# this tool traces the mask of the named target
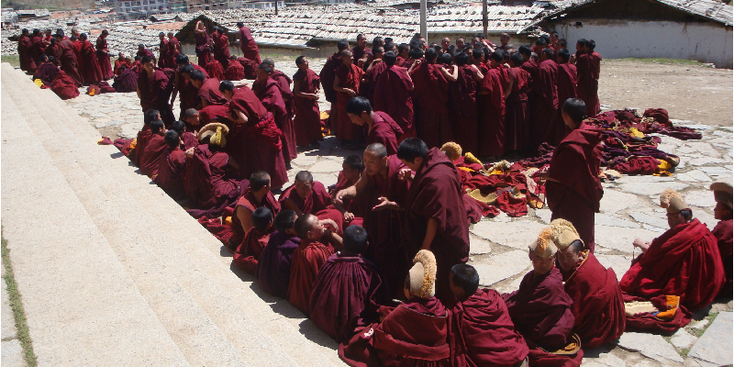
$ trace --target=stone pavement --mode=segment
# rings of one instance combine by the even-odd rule
[[[0,281],[2,285],[2,303],[0,320],[2,320],[1,343],[1,352],[0,365],[8,367],[23,367],[28,365],[24,359],[24,353],[20,342],[18,338],[13,313],[10,304],[6,281],[4,279]],[[1,265],[2,271],[2,275],[5,276],[5,267]]]
[[[664,209],[659,207],[659,195],[666,187],[678,190],[693,209],[694,216],[713,228],[717,222],[713,216],[714,198],[708,187],[711,182],[732,176],[732,146],[733,136],[731,127],[711,127],[699,122],[676,120],[672,123],[699,129],[703,136],[701,140],[685,141],[661,135],[662,143],[658,148],[681,157],[681,164],[671,177],[637,176],[624,175],[617,181],[603,183],[605,191],[601,204],[601,211],[596,218],[597,257],[603,265],[613,268],[619,279],[626,272],[632,259],[640,253],[633,251],[632,241],[637,237],[650,241],[664,232],[668,227]],[[732,363],[731,318],[732,303],[714,303],[711,308],[695,314],[697,320],[671,337],[626,332],[617,344],[587,351],[584,366],[614,366],[637,365],[707,366]],[[522,278],[532,267],[527,257],[527,246],[550,221],[551,212],[547,209],[530,210],[526,217],[512,218],[503,213],[492,219],[485,219],[470,228],[471,242],[470,262],[479,270],[482,284],[506,293],[517,289]],[[67,102],[103,134],[115,139],[115,133],[122,137],[134,137],[142,124],[142,115],[135,93],[120,94],[104,94],[92,97],[84,94]],[[289,173],[291,180],[299,170],[310,170],[315,178],[327,186],[336,182],[343,157],[361,152],[342,149],[335,138],[326,138],[319,149],[300,153]],[[276,67],[291,76],[296,70],[289,59],[276,59]],[[714,330],[701,334],[700,323],[710,321],[709,310],[712,314],[722,312],[711,326]],[[311,68],[318,71],[324,63],[323,59],[311,60]],[[322,97],[320,102],[322,110],[329,108]],[[723,334],[728,335],[728,341],[722,342]],[[711,346],[711,340],[719,340],[716,345]],[[178,115],[178,107],[174,106],[174,113]],[[728,318],[728,323],[717,321]]]

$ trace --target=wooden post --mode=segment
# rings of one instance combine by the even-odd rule
[[[274,0],[275,2],[275,16],[278,16],[278,1],[280,0]]]
[[[483,19],[483,34],[485,39],[489,38],[488,37],[488,1],[486,0],[482,0],[483,8],[483,13],[482,11]]]
[[[427,22],[426,18],[427,14],[427,0],[421,0],[420,3],[420,23],[421,37],[422,37],[428,42]]]

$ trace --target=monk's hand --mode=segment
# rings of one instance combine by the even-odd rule
[[[398,177],[401,181],[402,180],[412,181],[413,177],[413,172],[411,169],[407,168],[403,168],[398,171]]]
[[[378,198],[379,203],[372,208],[373,211],[379,211],[389,209],[395,209],[395,210],[399,209],[399,207],[396,202],[389,201],[386,197],[382,196]]]
[[[347,211],[347,212],[344,213],[343,216],[345,222],[351,222],[355,217],[353,213]]]
[[[357,95],[357,93],[353,90],[348,88],[344,88],[344,89],[350,96],[351,97],[356,97]]]
[[[633,246],[641,249],[643,253],[649,248],[650,244],[649,242],[644,241],[641,239],[638,238],[633,241]]]
[[[343,203],[344,190],[339,190],[334,196],[332,200],[334,204],[337,204],[342,205]]]
[[[323,219],[321,220],[321,224],[330,229],[333,231],[336,231],[339,227],[337,223],[332,219],[330,219],[326,218],[328,219]]]
[[[194,154],[194,147],[191,147],[185,151],[185,154],[187,158],[193,158]]]

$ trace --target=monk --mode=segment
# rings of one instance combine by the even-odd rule
[[[138,73],[132,68],[128,68],[124,65],[119,68],[120,74],[114,78],[113,87],[116,92],[137,92],[137,85]]]
[[[346,40],[340,40],[337,44],[338,51],[334,54],[328,57],[319,75],[320,81],[323,87],[326,100],[332,104],[331,111],[336,111],[337,93],[334,87],[335,70],[342,64],[341,56],[341,52],[348,49],[349,45]],[[332,128],[334,127],[334,123],[332,123]],[[330,119],[331,121],[335,121],[334,119]]]
[[[219,61],[215,59],[211,59],[204,67],[207,74],[213,78],[220,80],[224,80],[224,68],[228,65],[222,65]]]
[[[298,248],[300,241],[295,231],[294,226],[297,216],[295,212],[290,210],[283,210],[275,216],[274,224],[276,231],[272,233],[268,242],[261,254],[258,264],[258,284],[267,292],[278,297],[285,298],[287,293],[290,279],[291,264],[294,251]]]
[[[650,243],[637,238],[633,244],[644,252],[633,260],[631,268],[625,273],[620,282],[620,287],[625,294],[650,300],[657,309],[670,311],[680,307],[692,312],[710,304],[718,293],[725,281],[725,274],[716,238],[703,223],[693,217],[692,211],[679,194],[673,190],[667,188],[660,196],[661,207],[665,208],[670,229]],[[629,319],[628,324],[638,326]],[[685,326],[690,318],[679,326]],[[659,313],[658,318],[663,318]]]
[[[525,360],[528,354],[528,348],[522,336],[516,331],[504,301],[498,292],[492,289],[479,289],[479,276],[475,268],[466,264],[458,264],[451,267],[450,284],[452,290],[459,301],[449,314],[449,344],[451,348],[451,365],[456,367],[475,366],[498,366],[510,367],[518,365]]]
[[[163,156],[160,160],[157,173],[158,173],[154,180],[158,186],[162,189],[173,199],[178,202],[185,200],[185,194],[182,177],[184,170],[184,166],[186,162],[186,157],[184,151],[180,148],[181,142],[178,132],[173,129],[165,132],[164,137],[167,148]]]
[[[224,72],[224,79],[227,80],[239,81],[240,80],[245,79],[245,72],[244,68],[240,62],[238,61],[236,56],[231,56],[228,64]]]
[[[271,191],[271,177],[266,171],[257,171],[250,176],[249,180],[250,184],[243,194],[237,201],[234,207],[234,212],[232,216],[232,222],[231,227],[233,234],[230,238],[227,247],[233,251],[240,246],[245,236],[254,225],[253,218],[253,212],[260,207],[266,207],[276,216],[280,210],[280,203],[276,200]]]
[[[307,214],[315,214],[325,209],[330,203],[330,197],[326,189],[322,183],[314,180],[312,174],[308,171],[301,171],[296,174],[294,184],[285,189],[281,195],[279,201],[283,210],[293,210],[300,216]]]
[[[257,77],[255,81],[252,85],[252,90],[268,111],[272,113],[276,124],[281,131],[284,131],[287,125],[289,132],[293,132],[292,122],[289,118],[286,106],[279,88],[274,80],[269,76],[273,69],[267,64],[263,63],[258,68],[256,72]],[[290,161],[293,159],[297,152],[288,152],[286,147],[289,146],[284,134],[281,134],[281,143],[286,169],[291,169]]]
[[[208,78],[209,76],[205,69],[196,64],[191,64],[186,54],[180,54],[176,59],[177,66],[176,70],[174,86],[179,98],[179,104],[181,115],[182,116],[187,109],[196,107],[199,101],[197,99],[198,89],[192,84],[190,79],[191,73],[197,70],[201,71],[204,75],[204,78]]]
[[[196,45],[195,50],[198,61],[198,65],[202,67],[209,63],[212,59],[212,50],[214,46],[214,43],[209,35],[203,22],[200,20],[196,22],[195,31],[195,35]]]
[[[119,76],[122,72],[121,67],[124,66],[128,69],[132,67],[132,62],[130,62],[130,59],[126,57],[125,53],[119,51],[118,55],[118,59],[115,60],[114,70],[114,74],[115,76]]]
[[[338,342],[347,342],[352,337],[359,320],[373,320],[378,316],[376,312],[380,304],[386,301],[378,267],[362,256],[368,245],[368,235],[364,228],[353,225],[344,230],[343,245],[344,249],[330,256],[322,266],[315,279],[310,300],[310,317],[314,324]]]
[[[201,109],[210,105],[223,105],[227,103],[227,99],[225,97],[220,91],[220,81],[215,78],[208,78],[205,73],[199,70],[195,70],[190,73],[190,82],[197,91],[196,96],[197,104],[193,108]]]
[[[586,112],[589,117],[594,117],[600,110],[600,105],[598,95],[598,80],[600,76],[600,65],[602,58],[600,54],[594,51],[596,44],[594,40],[584,40],[584,43],[576,60],[576,64],[578,71],[578,96],[586,103],[587,107]]]
[[[321,124],[318,100],[319,94],[320,77],[314,71],[310,69],[308,59],[304,56],[300,56],[295,60],[298,70],[293,77],[293,89],[295,112],[294,126],[296,134],[296,141],[297,145],[303,148],[316,148],[323,137],[321,130]]]
[[[261,61],[258,47],[253,37],[249,28],[245,26],[243,22],[239,22],[236,24],[239,31],[239,40],[240,48],[242,52],[244,57],[258,64],[262,63]]]
[[[283,72],[275,68],[274,61],[269,58],[265,58],[262,63],[270,67],[269,78],[273,80],[280,91],[285,107],[286,117],[282,126],[280,126],[283,133],[283,152],[284,158],[288,163],[292,160],[297,158],[297,151],[295,129],[293,119],[295,115],[294,96],[291,87],[292,80]]]
[[[367,38],[362,34],[358,34],[356,40],[357,44],[351,51],[354,58],[354,64],[361,68],[365,71],[369,65],[369,62],[372,55],[370,50],[367,47]]]
[[[162,120],[155,120],[150,123],[151,135],[147,142],[144,146],[143,150],[139,152],[139,165],[141,173],[142,173],[154,179],[157,174],[160,163],[168,148],[168,146],[164,138],[165,133],[167,131]]]
[[[36,71],[33,76],[33,80],[40,79],[45,86],[50,86],[59,70],[59,69],[54,62],[53,56],[50,57],[43,53],[39,59],[40,63]]]
[[[340,191],[356,184],[361,178],[364,167],[361,157],[357,155],[350,155],[345,158],[342,164],[342,169],[339,173],[337,183],[328,187],[332,203],[343,215],[344,223],[348,223],[351,225],[363,225],[363,218],[365,213],[360,202],[356,200],[354,201],[349,198],[336,202],[335,197]]]
[[[233,84],[229,81],[222,81],[219,86],[219,90],[224,97],[229,100],[228,105],[235,124],[241,124],[243,129],[239,134],[243,134],[243,140],[235,147],[241,152],[237,155],[244,158],[242,174],[246,177],[257,171],[266,171],[271,175],[273,189],[279,189],[288,179],[285,164],[282,153],[281,132],[275,123],[274,117],[263,105],[254,93],[247,86],[235,89]]]
[[[314,282],[321,267],[334,252],[335,248],[342,249],[342,238],[335,231],[337,224],[331,220],[319,220],[314,214],[305,214],[296,220],[294,227],[301,241],[300,245],[294,252],[291,267],[291,271],[287,297],[288,301],[308,317],[310,300]]]
[[[491,54],[489,66],[490,67],[483,80],[478,94],[483,97],[478,98],[479,110],[479,148],[478,152],[479,156],[497,157],[505,154],[505,98],[508,90],[506,81],[509,77],[509,72],[502,64],[503,55],[501,51],[496,51]]]
[[[364,135],[367,137],[367,144],[379,143],[386,147],[389,156],[397,153],[398,141],[398,137],[403,136],[403,131],[399,125],[385,112],[372,110],[372,106],[366,97],[358,96],[351,99],[347,104],[345,110],[352,123],[362,127]]]
[[[430,251],[423,249],[416,254],[413,265],[404,281],[404,293],[407,300],[394,308],[383,306],[378,311],[382,320],[356,330],[354,337],[346,343],[342,343],[339,348],[339,357],[351,366],[415,366],[419,367],[428,366],[436,367],[451,366],[450,357],[450,350],[447,340],[448,330],[447,326],[448,312],[445,307],[435,295],[436,269],[436,258]]]
[[[345,50],[340,53],[342,64],[336,68],[333,87],[337,94],[337,103],[332,110],[333,122],[332,127],[335,132],[336,137],[342,141],[342,146],[348,149],[356,148],[356,142],[361,139],[361,133],[359,127],[351,123],[347,114],[345,111],[348,101],[359,94],[360,83],[364,73],[361,68],[353,63],[352,55],[352,51]]]
[[[140,167],[142,153],[153,134],[150,125],[153,121],[160,119],[160,111],[153,109],[148,109],[144,114],[143,126],[137,135],[134,149],[130,152],[129,158],[134,165]]]
[[[374,90],[376,81],[384,72],[386,68],[386,65],[383,61],[383,56],[385,52],[384,47],[378,45],[372,47],[372,59],[369,64],[365,66],[365,71],[360,84],[360,91],[359,95],[367,98],[368,100],[373,101]]]
[[[188,131],[186,125],[183,121],[177,120],[171,125],[170,130],[175,130],[178,134],[182,143],[182,146],[186,149],[197,146],[198,144],[198,140],[195,133]]]
[[[55,93],[63,100],[65,100],[77,97],[80,94],[75,80],[66,74],[63,70],[59,70],[51,84],[50,89]]]
[[[211,37],[214,43],[213,51],[213,55],[214,59],[220,62],[223,68],[227,66],[230,57],[229,46],[229,40],[224,29],[218,26],[215,26],[211,35]]]
[[[577,73],[576,66],[568,62],[570,58],[570,52],[564,48],[563,50],[559,51],[556,58],[558,71],[557,86],[559,103],[561,107],[566,100],[577,97]],[[555,142],[559,142],[565,137],[568,130],[565,125],[562,124],[562,112],[559,108],[558,117],[556,121],[555,130],[551,144],[556,145]]]
[[[726,180],[711,184],[710,189],[714,192],[714,196],[716,201],[716,206],[714,209],[714,218],[720,220],[711,232],[716,238],[724,269],[726,280],[722,288],[720,295],[728,299],[732,298],[733,268],[733,257],[732,233],[733,229],[732,220],[732,189],[731,180]]]
[[[145,56],[141,60],[143,67],[143,71],[138,75],[137,86],[137,92],[143,112],[153,108],[160,111],[161,118],[168,127],[175,121],[169,100],[173,87],[173,83],[162,69],[155,68],[153,59],[149,56]]]
[[[173,32],[168,32],[167,37],[168,35],[169,55],[168,62],[171,63],[166,65],[166,67],[171,68],[176,68],[176,60],[180,53],[180,44],[179,40],[175,37]]]
[[[169,57],[169,51],[168,40],[166,37],[164,32],[159,32],[158,36],[160,41],[159,44],[159,52],[158,67],[162,69],[166,67]]]
[[[408,138],[402,142],[398,148],[397,156],[407,168],[413,171],[415,176],[405,175],[411,182],[405,203],[405,211],[401,230],[406,248],[409,254],[414,253],[421,249],[429,249],[438,255],[438,264],[437,297],[448,306],[452,307],[458,302],[448,286],[450,268],[456,264],[468,261],[469,245],[468,228],[469,224],[463,199],[464,191],[461,186],[457,170],[445,154],[437,148],[429,149],[423,141],[417,138]]]
[[[252,220],[253,226],[246,234],[242,242],[235,250],[233,256],[233,264],[239,268],[245,270],[248,274],[257,275],[258,261],[263,250],[269,242],[269,238],[273,231],[273,214],[268,207],[263,206],[256,209],[252,214]]]
[[[57,41],[56,43],[59,50],[60,58],[59,58],[61,66],[60,67],[65,73],[67,75],[73,79],[78,86],[82,86],[82,79],[78,69],[78,60],[74,50],[74,46],[70,40],[64,38],[63,31],[60,35],[58,32],[55,36]]]
[[[112,68],[110,58],[109,49],[107,43],[107,38],[109,34],[109,30],[104,29],[96,41],[96,50],[95,54],[103,76],[103,80],[107,80],[112,78],[114,74]]]
[[[537,70],[537,79],[533,79],[532,89],[536,97],[535,103],[530,104],[535,106],[532,112],[533,130],[533,147],[536,148],[544,142],[554,144],[554,139],[557,126],[556,114],[559,107],[558,90],[558,68],[555,60],[555,54],[551,48],[546,48],[540,55],[540,63]]]
[[[375,110],[384,112],[393,117],[403,132],[402,135],[397,136],[399,142],[408,137],[412,137],[416,136],[415,129],[413,122],[414,118],[413,103],[411,93],[414,89],[413,81],[405,68],[397,64],[397,55],[392,51],[387,51],[383,58],[386,68],[375,81],[373,98]]]
[[[95,48],[88,39],[86,33],[81,33],[80,40],[82,44],[81,51],[80,69],[82,73],[82,77],[85,84],[95,84],[105,79],[97,59]]]
[[[30,36],[29,30],[24,28],[21,32],[21,34],[18,38],[18,47],[17,49],[20,61],[20,68],[27,73],[34,73],[36,70],[36,64],[31,51],[32,44]]]
[[[571,308],[575,320],[573,330],[579,337],[584,348],[595,348],[617,339],[624,332],[626,323],[624,300],[614,270],[605,268],[597,259],[594,254],[585,249],[584,244],[576,230],[570,222],[560,218],[552,221],[551,226],[553,233],[553,242],[558,249],[557,254],[557,260],[564,282],[564,289],[573,302]]]
[[[451,74],[444,68],[436,63],[437,52],[433,49],[428,49],[425,53],[425,60],[416,60],[408,71],[414,83],[412,98],[414,105],[414,124],[418,137],[425,140],[427,145],[431,147],[438,147],[444,142],[453,140],[448,108],[448,81],[456,81],[458,74],[457,68]]]
[[[566,100],[562,108],[562,115],[565,125],[573,131],[558,145],[552,156],[546,184],[546,195],[548,205],[552,212],[552,219],[562,218],[571,222],[580,234],[581,238],[590,252],[594,253],[594,215],[599,212],[599,204],[604,192],[599,177],[601,161],[601,148],[598,144],[602,141],[601,131],[583,123],[586,109],[583,101],[577,98]]]
[[[514,53],[510,58],[510,63],[511,67],[509,71],[513,79],[513,86],[511,91],[505,102],[505,150],[509,152],[523,152],[527,150],[530,133],[529,119],[530,117],[528,98],[529,83],[531,77],[529,72],[522,67],[523,63],[523,56],[519,53]]]
[[[484,74],[474,65],[469,63],[469,57],[465,52],[461,52],[456,55],[455,60],[457,67],[457,81],[449,83],[448,98],[449,107],[453,119],[452,130],[452,135],[458,143],[468,151],[478,153],[478,127],[477,86],[484,78]]]
[[[147,49],[144,44],[140,43],[142,44],[138,44],[138,50],[136,54],[136,57],[140,57],[141,59],[146,56],[147,56],[151,57],[154,63],[155,66],[156,62],[156,58],[151,50]]]

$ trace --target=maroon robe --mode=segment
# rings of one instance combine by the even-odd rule
[[[481,92],[486,94],[480,94],[478,98],[479,116],[479,147],[478,154],[481,156],[502,156],[505,152],[504,144],[505,142],[505,124],[504,120],[505,112],[505,104],[503,82],[508,71],[502,66],[492,68],[486,73],[481,85]]]
[[[96,41],[96,50],[95,54],[101,71],[102,72],[103,80],[107,80],[113,77],[113,72],[110,59],[109,51],[106,39],[100,35]]]
[[[203,32],[195,31],[195,37],[196,43],[195,50],[197,57],[199,66],[204,67],[212,60],[212,48],[214,44],[209,34],[204,30]]]
[[[505,117],[505,150],[509,152],[516,151],[525,151],[528,147],[528,142],[530,134],[529,121],[530,116],[527,93],[530,73],[521,67],[516,67],[509,70],[514,80],[512,91],[506,100]]]
[[[262,232],[253,226],[248,232],[241,243],[237,248],[233,256],[233,264],[251,274],[257,275],[258,261],[263,250],[268,243],[272,230],[266,232]]]
[[[716,238],[699,219],[694,219],[690,222],[677,225],[652,241],[648,250],[634,259],[631,268],[625,273],[620,282],[621,290],[627,294],[648,298],[664,295],[680,295],[680,305],[693,312],[710,304],[718,293],[725,281],[725,276]]]
[[[379,111],[375,111],[373,116],[373,125],[371,129],[368,129],[368,125],[364,125],[364,132],[367,137],[366,144],[369,145],[375,143],[379,143],[385,146],[388,155],[392,155],[397,153],[398,141],[398,137],[403,136],[403,131],[401,128],[387,113]]]
[[[169,38],[169,61],[173,63],[167,66],[168,67],[174,69],[176,68],[176,58],[180,53],[180,44],[179,40],[175,37],[171,37],[173,38]]]
[[[555,133],[551,135],[552,139],[548,142],[553,145],[556,145],[565,138],[567,129],[563,121],[561,108],[567,99],[577,97],[577,73],[575,65],[568,63],[563,63],[561,64],[557,64],[558,70],[557,87],[559,103],[555,125]]]
[[[252,89],[255,94],[261,101],[267,110],[273,114],[276,124],[280,130],[284,132],[286,125],[291,135],[294,131],[292,126],[293,122],[288,115],[286,106],[279,88],[273,79],[269,78],[263,81],[257,80],[252,84]],[[297,151],[294,145],[292,148],[283,133],[281,140],[283,158],[288,162],[297,156]],[[293,149],[292,152],[288,150],[289,147]],[[293,146],[295,142],[293,138]]]
[[[230,118],[230,107],[227,105],[210,105],[199,110],[199,119],[203,126],[212,122],[219,122],[228,126],[230,130],[226,137],[227,142],[224,149],[231,159],[239,165],[239,169],[237,172],[237,178],[249,177],[246,167],[247,158],[243,148],[246,143],[247,139],[244,128],[240,125],[236,125]]]
[[[722,294],[730,296],[732,292],[733,274],[733,253],[732,234],[733,228],[732,219],[722,220],[716,225],[712,231],[712,233],[716,238],[724,269],[726,280],[722,288]]]
[[[187,167],[184,185],[187,192],[187,196],[193,200],[191,206],[200,209],[206,209],[218,206],[235,190],[239,190],[238,182],[225,177],[226,169],[229,158],[227,154],[218,150],[212,151],[209,145],[203,144],[194,149],[194,157],[187,162]]]
[[[358,323],[359,319],[371,320],[375,318],[379,304],[385,301],[378,268],[371,262],[361,256],[342,251],[330,256],[321,268],[314,282],[313,289],[310,300],[310,317],[314,324],[338,342],[346,342],[353,336],[353,332]]]
[[[599,212],[599,203],[603,195],[603,190],[599,177],[601,161],[601,148],[598,144],[602,141],[601,131],[582,122],[580,127],[572,131],[559,145],[554,152],[550,162],[549,175],[546,185],[546,195],[548,205],[552,212],[552,219],[562,218],[571,222],[588,248],[594,253],[594,215]]]
[[[450,350],[447,340],[448,329],[447,325],[448,311],[435,296],[427,299],[416,298],[402,303],[393,309],[386,306],[381,307],[379,311],[382,317],[382,321],[357,330],[353,338],[347,343],[340,344],[338,356],[349,365],[355,367],[382,366],[391,367],[405,366],[420,367],[450,367]]]
[[[119,76],[124,71],[120,69],[123,67],[121,66],[125,66],[127,70],[128,69],[132,68],[133,65],[129,62],[126,59],[122,60],[118,58],[115,62],[114,71],[114,75]]]
[[[460,184],[457,169],[443,152],[435,147],[431,149],[416,173],[407,195],[402,231],[405,247],[411,259],[422,246],[428,220],[432,218],[438,222],[437,232],[431,244],[430,250],[436,255],[437,265],[436,296],[447,306],[452,307],[458,301],[449,287],[449,274],[452,266],[467,261],[469,252],[468,219],[463,199],[464,191]]]
[[[159,48],[159,52],[158,67],[163,68],[167,67],[166,66],[166,61],[164,60],[168,59],[169,50],[168,49],[168,40],[164,37],[161,41],[160,39]]]
[[[335,132],[336,137],[341,140],[352,141],[356,141],[360,139],[362,135],[359,126],[352,123],[346,112],[346,105],[352,97],[348,94],[343,92],[337,92],[337,99],[336,108],[332,108],[331,115],[336,117],[332,121],[332,128]],[[340,80],[340,87],[350,89],[359,95],[361,79],[364,73],[361,68],[354,64],[348,66],[341,64],[336,69],[335,74]]]
[[[158,186],[162,189],[172,198],[177,201],[185,199],[185,194],[182,175],[183,175],[186,158],[184,151],[177,147],[174,149],[168,148],[159,163],[157,174],[154,180]]]
[[[228,36],[223,31],[220,35],[212,37],[214,44],[213,54],[215,60],[219,61],[223,69],[228,63],[229,58],[230,60],[229,43]]]
[[[85,40],[82,44],[81,51],[81,57],[80,70],[82,73],[82,77],[85,84],[95,84],[104,79],[104,76],[97,60],[96,52],[94,47],[89,40]]]
[[[331,198],[323,184],[318,181],[314,181],[313,184],[312,190],[306,198],[301,198],[295,189],[295,184],[292,185],[285,189],[278,200],[281,205],[281,207],[286,199],[293,201],[304,214],[315,214],[327,208],[331,202]]]
[[[180,67],[176,69],[176,83],[175,87],[178,92],[180,111],[180,116],[182,117],[185,110],[189,108],[195,108],[200,103],[197,97],[198,89],[180,73]],[[191,64],[195,70],[199,70],[203,72],[206,78],[210,77],[204,68],[196,64]],[[186,125],[187,129],[193,130],[195,128],[187,122]]]
[[[61,69],[56,75],[55,79],[52,82],[50,88],[55,93],[63,100],[65,100],[77,97],[80,94],[77,85],[75,81],[70,77]]]
[[[56,43],[60,53],[60,58],[61,68],[65,73],[67,75],[73,79],[78,86],[82,86],[82,78],[79,73],[77,56],[74,50],[74,46],[72,42],[68,39],[64,39]]]
[[[289,161],[295,159],[297,156],[296,132],[293,119],[294,119],[295,113],[294,96],[291,87],[292,80],[281,71],[275,69],[269,77],[274,80],[280,91],[286,108],[287,118],[281,128],[283,132],[283,150],[284,158]]]
[[[337,102],[337,92],[334,90],[333,85],[335,78],[335,72],[337,68],[343,64],[338,52],[328,57],[322,69],[319,74],[320,81],[322,85],[324,92],[326,100],[333,104]],[[331,110],[334,110],[333,105]]]
[[[32,44],[31,37],[22,35],[18,39],[18,52],[20,63],[20,68],[27,73],[34,73],[36,70],[36,62],[33,56],[31,50]]]
[[[594,52],[592,53],[579,55],[576,61],[576,65],[578,70],[578,97],[586,102],[586,113],[588,117],[592,117],[596,116],[600,109],[600,104],[598,96],[598,81],[600,74],[600,65],[602,58],[599,53]]]
[[[204,67],[208,75],[212,78],[219,80],[224,80],[224,69],[221,63],[215,59],[211,59]]]
[[[162,159],[165,155],[168,148],[163,136],[154,133],[147,142],[143,150],[139,154],[139,167],[141,172],[152,178],[156,176]]]
[[[366,70],[363,76],[360,86],[360,91],[359,95],[367,98],[374,106],[374,101],[373,97],[375,89],[375,85],[378,78],[386,71],[387,65],[383,62],[378,62]]]
[[[456,82],[449,83],[448,98],[450,114],[453,120],[452,127],[452,133],[456,142],[462,147],[464,152],[472,152],[478,154],[478,130],[477,83],[475,79],[476,70],[469,65],[458,66],[458,77]]]
[[[538,275],[532,270],[525,275],[517,291],[503,295],[510,315],[517,331],[524,336],[530,346],[538,345],[547,351],[553,352],[565,346],[573,328],[575,319],[572,310],[572,300],[564,289],[562,275],[558,269],[554,268],[544,275]]]
[[[557,118],[557,111],[559,107],[558,92],[557,88],[558,80],[558,71],[557,64],[552,60],[543,60],[538,68],[537,79],[533,83],[533,91],[535,92],[537,99],[532,117],[532,128],[534,140],[533,146],[538,147],[542,142],[547,142],[552,144],[555,137]]]
[[[405,68],[395,65],[385,70],[376,80],[374,85],[373,106],[375,111],[382,111],[393,117],[395,121],[403,131],[402,135],[397,135],[398,143],[408,137],[415,137],[413,101],[411,95],[411,90],[414,85]]]
[[[144,124],[142,128],[138,133],[136,139],[136,144],[134,149],[133,149],[128,157],[134,165],[140,167],[140,159],[147,143],[153,135],[149,124]]]
[[[268,192],[266,196],[258,203],[250,188],[248,187],[243,194],[237,201],[234,207],[234,212],[232,216],[232,222],[231,226],[233,234],[230,238],[231,248],[237,248],[242,242],[245,236],[245,233],[241,223],[237,215],[237,211],[239,207],[243,207],[253,213],[258,207],[267,207],[272,213],[273,217],[279,213],[281,208],[280,204],[275,198],[271,192]]]
[[[587,252],[586,257],[568,273],[564,272],[564,289],[573,301],[571,309],[575,319],[573,330],[580,337],[583,348],[595,348],[614,340],[621,336],[625,329],[625,309],[623,297],[614,270],[605,268],[598,261],[593,253]]]
[[[300,245],[294,252],[292,260],[290,278],[287,296],[288,301],[307,316],[309,315],[309,305],[314,282],[322,266],[330,256],[334,253],[334,249],[330,246],[321,242],[302,239]]]
[[[258,47],[253,37],[249,28],[244,26],[239,29],[239,36],[240,48],[245,58],[252,60],[259,64],[261,63]]]
[[[431,64],[425,61],[412,71],[411,75],[414,85],[412,97],[414,105],[414,124],[417,134],[426,144],[429,148],[439,147],[444,143],[453,139],[448,107],[448,83],[439,69],[441,65]]]
[[[137,83],[138,75],[135,70],[130,68],[131,69],[125,69],[120,75],[116,77],[113,83],[113,87],[116,92],[135,92],[137,89]]]
[[[483,366],[511,367],[524,360],[528,353],[528,348],[522,336],[516,331],[506,305],[499,293],[492,289],[478,289],[475,293],[457,304],[451,311],[449,315],[449,342],[451,349],[451,364],[455,367]]]
[[[287,294],[290,279],[291,265],[293,255],[300,243],[300,238],[276,231],[271,236],[259,259],[258,268],[258,284],[267,292],[278,297],[285,298]]]
[[[140,96],[140,102],[143,112],[152,109],[156,109],[160,111],[161,118],[167,127],[175,121],[169,102],[173,84],[168,75],[163,70],[155,68],[152,77],[149,77],[147,72],[143,70],[138,74],[137,85]]]
[[[305,147],[315,142],[323,139],[321,128],[320,114],[318,101],[309,98],[296,96],[294,95],[295,116],[294,125],[297,145]],[[307,69],[306,73],[300,70],[294,74],[293,79],[299,82],[300,91],[306,93],[317,93],[319,88],[320,78],[313,70]]]
[[[197,105],[200,107],[197,109],[202,109],[203,105],[202,101],[206,101],[208,105],[223,105],[227,104],[227,99],[219,92],[219,88],[220,80],[212,77],[213,78],[206,78],[197,92]]]
[[[45,62],[40,65],[33,76],[33,79],[40,79],[44,85],[50,86],[55,78],[57,73],[58,73],[59,69],[54,63],[49,62]]]
[[[227,67],[224,73],[224,80],[237,81],[241,80],[245,78],[245,72],[244,68],[240,62],[236,60],[232,60],[230,59]]]
[[[153,60],[154,66],[156,63],[156,58],[152,51],[146,48],[142,49],[144,50],[138,50],[136,54],[136,56],[140,58],[141,59],[146,56],[150,56]]]

